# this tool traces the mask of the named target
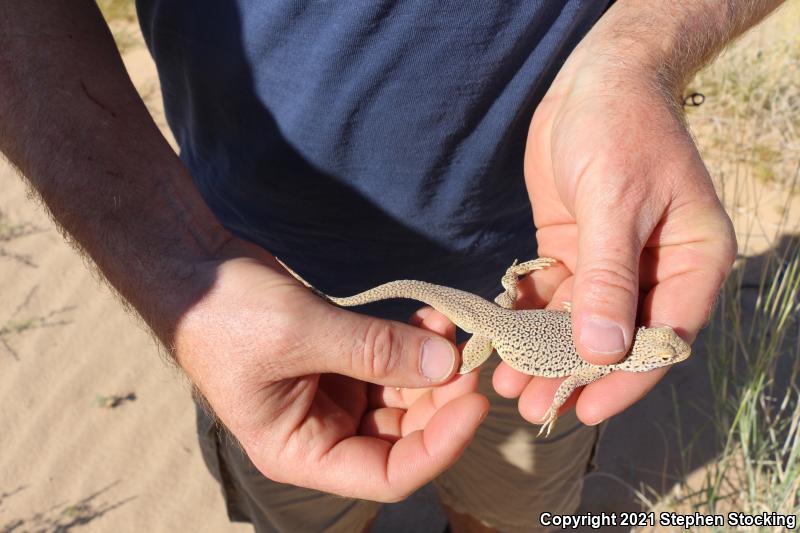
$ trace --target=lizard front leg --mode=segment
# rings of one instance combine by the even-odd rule
[[[603,367],[591,365],[581,368],[562,382],[555,394],[552,403],[542,419],[542,424],[539,432],[536,436],[541,436],[543,432],[548,437],[553,428],[558,416],[558,410],[566,401],[575,389],[579,387],[593,382],[611,372],[611,370]]]
[[[458,372],[460,374],[465,374],[470,372],[485,362],[491,356],[493,349],[491,339],[477,334],[474,334],[466,343],[462,352],[462,362]]]

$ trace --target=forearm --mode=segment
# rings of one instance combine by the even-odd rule
[[[685,85],[697,71],[734,39],[761,20],[781,4],[783,0],[617,0],[590,33],[592,48],[595,52],[616,61],[622,66],[651,72],[656,82],[673,96],[679,97]]]
[[[194,264],[210,257],[229,237],[205,205],[178,158],[158,130],[128,78],[107,27],[92,1],[53,2],[49,0],[2,1],[0,10],[0,149],[24,174],[39,194],[59,225],[90,256],[110,282],[144,317],[162,339],[169,342],[172,321],[190,296],[179,288],[192,277]]]

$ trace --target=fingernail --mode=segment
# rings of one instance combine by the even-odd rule
[[[430,338],[423,342],[420,367],[422,375],[432,381],[440,381],[450,375],[455,365],[455,353],[451,344],[439,338]]]
[[[590,423],[586,423],[585,425],[593,427],[599,425],[605,421],[605,419],[600,419],[600,420]]]
[[[615,354],[624,351],[625,347],[625,341],[622,328],[617,324],[609,320],[597,317],[592,317],[585,321],[581,330],[581,340],[582,344],[592,351],[599,354]]]

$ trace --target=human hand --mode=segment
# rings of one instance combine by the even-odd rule
[[[186,168],[160,133],[130,81],[101,13],[93,1],[57,2],[32,0],[0,3],[0,20],[14,20],[15,32],[0,32],[0,150],[25,174],[65,233],[91,258],[105,278],[174,354],[201,393],[261,471],[273,479],[340,494],[385,501],[400,499],[447,468],[466,446],[487,408],[485,398],[475,393],[476,377],[459,378],[433,390],[424,387],[448,381],[457,363],[450,344],[444,343],[445,361],[421,364],[420,353],[425,340],[439,337],[420,328],[373,319],[331,307],[289,278],[267,253],[230,236],[201,196]],[[437,323],[426,317],[419,325],[432,330]],[[383,386],[423,387],[399,392]],[[429,371],[436,379],[426,380],[419,371]]]
[[[175,333],[175,356],[225,426],[236,437],[256,467],[270,479],[342,495],[380,501],[399,501],[449,467],[465,448],[488,409],[486,398],[476,393],[477,375],[460,376],[444,386],[430,386],[447,382],[459,363],[454,346],[439,335],[454,339],[454,327],[438,315],[424,311],[413,317],[417,327],[378,319],[333,307],[288,276],[267,253],[239,240],[229,245],[227,253],[236,258],[205,264],[200,270],[214,282],[211,289],[185,313]]]
[[[539,255],[557,258],[562,264],[523,280],[520,290],[528,305],[560,307],[563,301],[571,301],[574,338],[581,357],[595,365],[618,362],[630,347],[635,323],[651,326],[669,325],[690,343],[708,319],[713,303],[735,257],[736,245],[732,225],[722,208],[696,148],[681,119],[674,95],[680,89],[665,87],[657,72],[624,51],[611,52],[590,33],[568,59],[535,113],[529,131],[524,164],[526,180],[536,224]],[[596,424],[620,412],[641,398],[668,370],[664,368],[645,373],[615,372],[585,387],[565,405],[576,403],[577,416],[586,424]],[[518,397],[521,415],[535,424],[540,422],[561,379],[524,376],[501,364],[494,376],[494,384],[500,395]]]

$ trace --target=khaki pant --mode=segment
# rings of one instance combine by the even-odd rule
[[[491,527],[506,532],[546,531],[539,524],[540,513],[566,514],[575,512],[579,503],[583,476],[594,467],[593,461],[603,426],[587,427],[578,422],[573,411],[563,414],[548,439],[534,439],[538,429],[520,417],[516,401],[498,397],[491,385],[491,375],[498,359],[496,355],[481,371],[479,390],[490,399],[491,409],[472,442],[457,463],[434,481],[441,499],[455,511],[472,515]],[[203,456],[212,474],[220,483],[231,521],[252,522],[257,532],[358,532],[378,512],[380,504],[369,501],[348,499],[308,489],[273,482],[259,473],[231,437],[218,429],[202,409],[198,407],[198,432]]]

